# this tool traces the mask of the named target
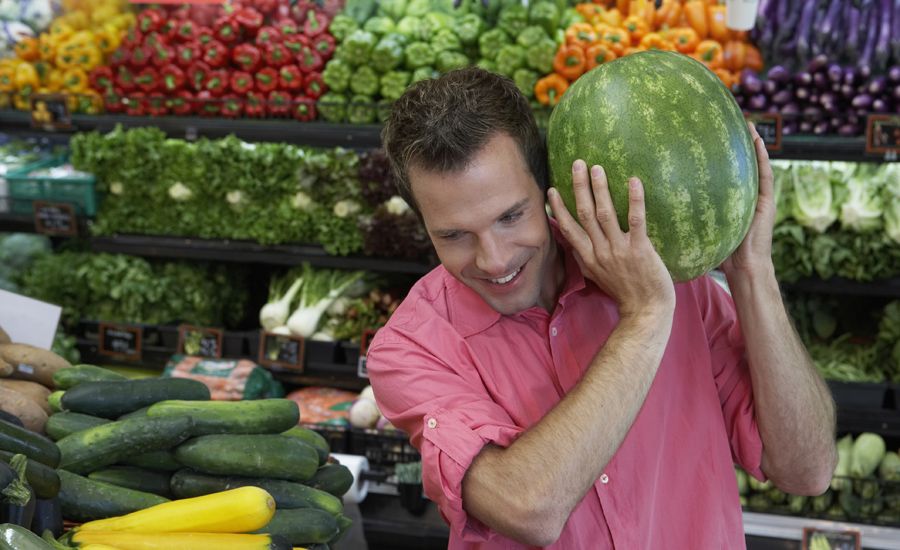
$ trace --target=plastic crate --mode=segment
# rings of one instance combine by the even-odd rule
[[[39,201],[60,202],[72,204],[78,216],[92,216],[96,214],[99,202],[95,188],[95,179],[93,175],[55,178],[28,176],[32,171],[52,168],[64,164],[64,160],[57,158],[52,158],[27,165],[6,174],[9,196],[12,200],[12,212],[20,214],[32,214],[32,201]]]
[[[419,452],[410,444],[408,435],[404,432],[397,430],[383,430],[351,428],[350,449],[351,454],[366,456],[371,466],[391,468],[398,463],[409,463],[421,460]]]

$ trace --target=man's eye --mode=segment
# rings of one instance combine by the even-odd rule
[[[458,240],[461,235],[461,234],[457,232],[454,232],[450,233],[446,233],[442,235],[441,234],[441,239],[449,241]]]
[[[501,222],[506,223],[512,223],[518,220],[522,216],[522,212],[514,212],[506,215],[501,218]]]

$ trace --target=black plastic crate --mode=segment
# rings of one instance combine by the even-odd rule
[[[409,463],[421,460],[419,452],[410,444],[408,435],[404,432],[397,430],[385,430],[350,428],[350,454],[366,456],[371,467],[391,468],[398,463]]]
[[[301,423],[301,426],[315,431],[324,437],[328,443],[331,452],[346,454],[350,453],[350,444],[349,429],[343,426],[320,424]]]
[[[843,382],[828,380],[827,382],[838,408],[861,409],[883,409],[887,406],[889,386],[883,382],[876,383],[870,382]]]

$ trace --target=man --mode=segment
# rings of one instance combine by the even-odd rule
[[[577,161],[572,170],[581,225],[570,216],[554,189],[547,193],[556,221],[549,220],[545,212],[546,153],[527,102],[509,80],[472,67],[414,85],[396,103],[382,135],[402,195],[420,215],[442,264],[417,283],[369,348],[368,369],[377,400],[388,420],[407,432],[422,455],[424,488],[451,526],[450,548],[609,548],[736,549],[745,545],[733,463],[791,493],[817,495],[826,489],[835,465],[833,401],[794,331],[782,303],[770,255],[774,208],[771,171],[763,143],[752,128],[760,170],[760,195],[754,222],[743,244],[723,265],[734,301],[709,276],[675,285],[646,235],[642,182],[630,180],[629,231],[619,229],[602,168]]]

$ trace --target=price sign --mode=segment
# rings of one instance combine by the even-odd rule
[[[843,530],[832,530],[816,528],[804,528],[803,533],[802,546],[802,550],[860,550],[861,546],[861,539],[859,531]]]
[[[780,113],[745,113],[745,118],[754,124],[758,133],[769,151],[780,151],[782,147],[782,117]]]
[[[68,129],[72,127],[71,118],[68,107],[67,98],[64,94],[36,94],[32,96],[31,109],[31,121],[32,127],[39,128],[49,131],[53,131],[63,129]]]
[[[210,358],[222,358],[222,348],[223,332],[221,329],[202,327],[198,327],[187,325],[179,325],[179,340],[177,349],[179,353],[195,356],[200,356]]]
[[[358,377],[363,378],[368,378],[367,365],[367,356],[366,356],[369,344],[374,336],[378,329],[367,329],[362,332],[360,340],[360,354],[358,359],[357,372]]]
[[[120,325],[101,323],[99,325],[99,346],[98,353],[104,355],[118,359],[133,361],[140,361],[141,355],[142,328],[138,326]]]
[[[78,230],[77,217],[73,205],[66,203],[58,203],[39,201],[33,201],[33,210],[35,229],[37,233],[52,236],[77,236]]]
[[[286,369],[300,373],[304,372],[305,340],[301,337],[261,331],[260,336],[258,364]]]
[[[873,154],[884,154],[886,157],[891,156],[895,161],[900,151],[900,115],[889,115],[881,114],[879,115],[869,115],[867,120],[866,145],[866,152]]]

